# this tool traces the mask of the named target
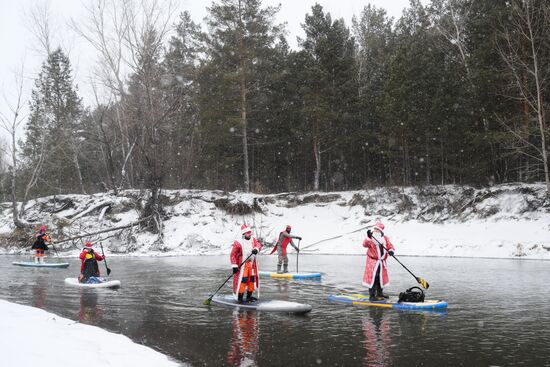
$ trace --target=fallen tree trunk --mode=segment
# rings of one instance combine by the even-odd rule
[[[114,203],[113,202],[109,200],[105,200],[107,201],[103,201],[84,210],[83,211],[66,216],[65,218],[70,219],[71,219],[73,223],[74,221],[80,218],[93,211],[105,206],[110,206]]]
[[[137,225],[150,219],[151,219],[151,217],[147,217],[131,223],[127,225],[111,228],[106,229],[90,233],[86,233],[76,236],[64,239],[57,241],[54,242],[58,244],[78,239],[85,237],[88,237],[108,232],[113,231],[119,230],[132,227]]]

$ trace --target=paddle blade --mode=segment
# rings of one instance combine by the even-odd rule
[[[429,288],[429,284],[425,279],[418,277],[416,279],[419,284],[425,289],[428,289]]]
[[[107,270],[107,275],[110,275],[111,271],[111,269],[109,268],[105,269]]]
[[[203,302],[204,305],[209,306],[211,303],[212,297],[210,297],[204,301]]]

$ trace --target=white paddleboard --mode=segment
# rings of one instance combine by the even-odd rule
[[[12,262],[13,265],[26,267],[47,268],[65,268],[69,267],[70,263],[37,263],[30,261],[26,262],[22,261],[20,262]]]
[[[238,304],[236,299],[231,295],[217,295],[213,297],[212,302],[222,306],[233,307],[243,309],[256,310],[266,312],[275,312],[296,313],[301,314],[309,312],[312,310],[312,306],[308,304],[304,304],[300,303],[281,300],[275,300],[263,299],[250,303]]]
[[[68,285],[79,287],[88,288],[118,288],[122,285],[121,284],[120,280],[110,280],[106,278],[100,278],[104,280],[104,281],[100,283],[80,283],[77,278],[66,278],[64,282]]]

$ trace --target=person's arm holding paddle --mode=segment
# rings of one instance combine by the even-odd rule
[[[298,261],[299,254],[300,250],[299,248],[299,244],[302,239],[302,237],[290,234],[291,227],[292,226],[288,225],[285,232],[282,233],[283,236],[290,239],[290,244],[295,250],[297,254],[296,255],[296,270],[297,274],[299,272]],[[295,245],[293,239],[297,239],[298,241],[298,245]],[[285,272],[287,271],[285,266]]]
[[[392,257],[408,272],[412,275],[421,286],[425,289],[429,289],[429,284],[424,278],[418,277],[414,274],[403,264],[399,260],[394,254],[394,248],[387,236],[383,236],[383,238],[386,242],[386,246],[383,245],[380,240],[373,236],[373,232],[369,230],[367,234],[370,238],[374,239],[381,248],[387,251],[388,254]]]

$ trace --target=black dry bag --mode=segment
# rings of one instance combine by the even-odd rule
[[[424,302],[425,298],[425,295],[422,289],[416,286],[408,289],[404,292],[400,292],[398,301],[399,303],[404,302]]]

